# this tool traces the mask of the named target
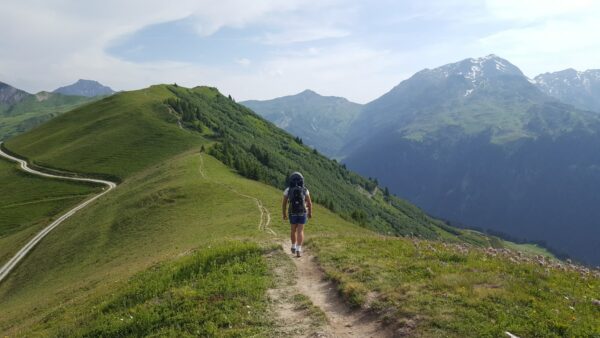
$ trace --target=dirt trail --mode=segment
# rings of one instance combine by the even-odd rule
[[[252,200],[255,202],[260,213],[260,220],[257,228],[261,231],[265,231],[270,233],[276,236],[276,232],[269,227],[271,220],[271,215],[269,211],[263,204],[261,200],[253,196],[248,195],[241,193],[234,188],[229,185],[215,180],[210,180],[213,182],[223,186],[227,188],[238,195]],[[199,172],[203,178],[209,180],[208,176],[205,170],[203,158],[202,154],[200,154],[200,165]]]
[[[281,326],[280,331],[283,335],[293,337],[390,337],[394,335],[387,331],[375,317],[363,310],[353,310],[341,299],[334,284],[324,279],[324,273],[320,270],[313,257],[305,252],[302,257],[297,258],[289,252],[289,241],[280,242],[285,253],[289,255],[297,272],[289,271],[283,271],[281,267],[273,269],[278,280],[279,287],[269,290],[269,295],[275,306],[275,313]],[[293,295],[299,293],[304,295],[325,314],[327,321],[322,327],[315,328],[314,324],[297,310],[296,305],[291,299]],[[210,180],[224,186],[235,193],[243,197],[254,200],[260,213],[259,230],[276,234],[269,226],[271,222],[271,214],[258,198],[241,193],[229,185],[217,181]],[[201,163],[199,171],[203,178],[209,179],[205,169],[202,154],[199,155]],[[283,282],[285,276],[296,275],[295,281]]]
[[[385,329],[379,321],[374,316],[363,310],[351,310],[348,304],[345,303],[338,294],[336,286],[330,281],[325,280],[323,273],[318,266],[311,255],[304,252],[302,258],[291,257],[297,269],[297,280],[296,287],[299,292],[309,297],[313,304],[321,309],[326,315],[328,322],[324,328],[324,332],[322,337],[391,337],[392,333]],[[289,241],[284,241],[282,245],[285,252],[289,252]]]

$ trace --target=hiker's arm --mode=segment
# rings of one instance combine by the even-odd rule
[[[307,194],[306,199],[306,204],[308,213],[308,217],[311,218],[312,218],[312,202],[309,194],[308,196]]]
[[[288,197],[284,195],[282,205],[282,209],[283,219],[286,220],[287,220],[287,207]]]

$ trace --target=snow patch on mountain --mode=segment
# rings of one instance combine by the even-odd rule
[[[447,78],[451,76],[461,76],[468,80],[475,85],[487,78],[504,75],[511,75],[524,76],[520,70],[509,62],[495,55],[491,54],[484,57],[467,59],[431,70],[427,69],[422,72],[429,73],[443,78]]]
[[[592,70],[580,71],[570,68],[561,71],[541,74],[535,77],[535,84],[541,91],[562,101],[576,106],[581,109],[585,109],[600,112],[600,70]]]

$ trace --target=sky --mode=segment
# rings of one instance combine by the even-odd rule
[[[421,69],[432,68],[467,58],[495,54],[515,64],[529,77],[569,68],[580,70],[600,68],[600,19],[600,0],[476,0],[442,0],[420,1],[386,0],[223,0],[215,1],[193,0],[89,0],[0,0],[0,81],[33,93],[69,84],[81,78],[96,80],[117,90],[139,89],[156,83],[177,83],[184,86],[210,85],[238,100],[275,98],[311,89],[323,95],[341,96],[360,103],[370,102]]]

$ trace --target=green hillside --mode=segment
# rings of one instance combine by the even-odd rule
[[[349,171],[344,167],[301,144],[287,133],[277,128],[248,109],[223,96],[215,88],[201,87],[190,89],[174,86],[160,85],[137,91],[120,93],[61,116],[26,134],[18,136],[6,142],[6,147],[42,166],[109,177],[120,181],[142,169],[204,143],[210,153],[245,176],[281,188],[285,185],[285,177],[296,169],[304,173],[317,202],[351,220],[376,230],[393,234],[414,234],[429,238],[454,238],[465,235],[466,240],[487,243],[485,238],[446,227],[443,223],[429,217],[413,206],[392,196],[384,196],[375,181],[365,179]]]
[[[256,112],[279,127],[298,137],[302,138],[303,142],[331,157],[337,156],[345,141],[348,137],[349,130],[352,123],[359,115],[362,105],[349,101],[343,97],[322,96],[310,90],[306,90],[298,94],[281,97],[265,101],[251,100],[240,103]]]
[[[283,263],[272,262],[274,245],[287,236],[288,225],[275,218],[280,204],[279,190],[238,175],[210,156],[192,151],[133,175],[115,190],[55,230],[0,287],[0,301],[3,305],[0,330],[11,336],[127,336],[154,335],[281,336],[267,290],[280,284],[272,273]],[[476,332],[495,333],[505,323],[529,311],[544,309],[539,321],[527,321],[527,317],[520,317],[518,323],[504,328],[516,334],[551,326],[560,332],[592,334],[598,331],[591,299],[598,292],[599,280],[549,266],[551,279],[528,285],[540,276],[540,268],[526,262],[511,262],[508,257],[488,258],[471,246],[458,246],[419,240],[416,252],[410,240],[386,239],[345,221],[324,208],[316,205],[315,216],[309,225],[310,250],[317,251],[320,263],[332,279],[339,281],[342,293],[348,297],[349,305],[376,306],[382,317],[393,326],[405,323],[424,336],[458,336],[469,322],[482,320],[477,310],[500,299],[502,304],[483,313],[491,319],[480,323]],[[560,314],[546,319],[543,314],[554,309],[548,304],[561,301]],[[254,198],[274,216],[268,226]],[[407,296],[412,306],[405,311],[397,307]],[[510,307],[519,306],[519,311],[504,313],[502,306]],[[573,311],[563,304],[565,295],[571,299],[564,304],[576,304]],[[577,321],[563,319],[571,312]],[[511,296],[516,284],[521,292]]]
[[[293,137],[209,87],[190,89],[161,85],[138,91],[121,93],[65,114],[6,142],[6,148],[35,162],[57,169],[119,178],[119,186],[73,216],[48,235],[0,286],[0,332],[9,336],[95,337],[100,336],[211,336],[234,337],[259,336],[314,336],[329,324],[305,294],[290,294],[284,301],[296,318],[306,318],[307,326],[290,328],[279,316],[273,290],[288,290],[299,274],[292,260],[278,249],[289,233],[289,224],[281,220],[281,190],[286,173],[297,168],[305,173],[314,199],[320,200],[307,227],[307,237],[312,240],[307,252],[318,253],[318,261],[353,305],[367,305],[364,300],[384,295],[396,301],[406,294],[394,287],[399,271],[414,272],[416,277],[428,278],[426,265],[436,272],[460,271],[460,276],[447,275],[445,280],[479,274],[486,265],[486,257],[474,255],[471,262],[455,255],[414,255],[408,248],[411,242],[380,235],[368,228],[392,234],[413,233],[422,246],[449,247],[503,246],[498,239],[485,237],[475,232],[456,230],[426,216],[417,208],[384,192],[372,180],[364,179],[296,141]],[[568,271],[551,268],[555,277],[569,283],[575,300],[589,303],[598,290],[597,280],[588,276],[577,278]],[[486,302],[494,302],[496,294],[472,295],[457,288],[461,299],[452,304],[456,321],[480,319],[469,311],[469,304],[486,297]],[[575,331],[558,316],[565,331],[594,335],[593,307],[586,305],[571,311],[587,325]],[[538,270],[524,263],[502,271],[517,280]],[[393,328],[404,318],[402,312],[390,307],[390,312],[378,312]],[[556,299],[555,290],[526,288],[525,296]],[[440,337],[462,331],[443,326],[432,332]],[[504,323],[505,313],[489,312],[493,320]],[[414,284],[417,291],[422,287],[423,279],[403,281]],[[426,318],[439,318],[419,307],[415,308]],[[386,249],[394,243],[405,243],[395,250]],[[308,257],[303,257],[304,263],[317,264]],[[445,242],[428,241],[422,238],[441,239]],[[508,283],[498,287],[510,291]],[[359,241],[368,241],[368,248]]]
[[[3,314],[0,318],[0,332],[24,333],[33,331],[52,332],[60,326],[77,320],[93,311],[89,305],[111,295],[116,288],[125,287],[129,277],[160,262],[169,261],[197,250],[202,250],[229,240],[248,240],[270,247],[287,233],[288,226],[278,217],[281,201],[280,190],[255,181],[241,178],[214,158],[195,151],[183,154],[133,175],[122,183],[115,191],[103,197],[55,229],[0,286],[0,301],[3,305]],[[316,206],[315,217],[311,222],[311,235],[331,235],[342,232],[366,235],[368,231],[344,220],[322,207]],[[272,215],[270,227],[276,234],[261,226],[261,215],[253,198],[257,198]]]
[[[121,93],[105,98],[92,105],[82,107],[49,122],[30,132],[7,141],[4,146],[30,159],[35,163],[50,167],[92,174],[101,174],[122,179],[139,170],[190,148],[199,142],[199,136],[178,129],[173,117],[162,102],[173,95],[166,86],[154,86],[144,90]]]
[[[91,186],[70,181],[61,181],[37,177],[18,170],[16,164],[7,161],[2,158],[0,162],[0,181],[2,185],[2,194],[0,194],[0,265],[7,261],[32,237],[61,213],[84,199],[98,190]]]
[[[497,56],[490,55],[482,58],[465,60],[416,73],[379,98],[365,105],[351,132],[356,138],[348,141],[344,162],[351,169],[365,176],[375,177],[392,191],[432,214],[454,223],[501,234],[508,239],[538,243],[561,255],[592,265],[600,265],[600,233],[597,221],[600,215],[598,190],[600,186],[600,157],[597,150],[600,145],[600,115],[562,103],[540,91],[516,66]]]
[[[311,240],[310,247],[318,251],[319,262],[328,276],[339,283],[341,291],[351,304],[370,308],[388,321],[389,325],[397,325],[399,336],[424,337],[503,337],[507,331],[520,337],[595,337],[600,335],[600,321],[598,305],[593,301],[600,292],[600,272],[550,260],[540,256],[533,258],[514,251],[489,248],[485,250],[466,245],[451,245],[415,239],[384,239],[376,237],[322,237]]]
[[[4,140],[13,136],[31,129],[67,111],[74,109],[87,103],[95,101],[98,98],[90,98],[78,96],[70,96],[52,93],[41,92],[35,95],[28,95],[21,101],[13,105],[8,105],[0,106],[0,140]]]

